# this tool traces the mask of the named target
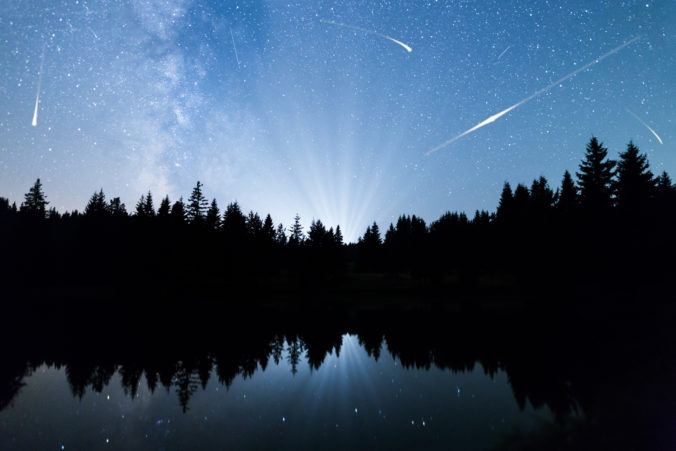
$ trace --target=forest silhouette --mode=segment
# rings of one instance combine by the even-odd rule
[[[0,197],[0,235],[3,328],[0,337],[8,345],[0,370],[0,412],[13,402],[27,377],[43,365],[64,369],[73,395],[80,398],[89,390],[100,392],[117,373],[126,392],[133,397],[143,380],[151,391],[162,387],[175,392],[184,411],[190,408],[190,398],[213,377],[227,388],[236,377],[248,377],[285,357],[293,373],[301,364],[317,370],[331,352],[340,353],[343,333],[353,334],[373,359],[387,351],[406,368],[470,371],[479,363],[489,376],[505,371],[518,405],[548,406],[562,425],[571,425],[580,411],[587,421],[569,449],[635,449],[662,439],[674,399],[670,385],[676,372],[673,350],[673,291],[671,283],[675,268],[676,187],[666,172],[655,177],[646,158],[631,141],[616,162],[608,158],[608,150],[593,137],[574,175],[566,171],[557,189],[541,176],[529,186],[505,183],[495,212],[477,211],[473,217],[450,211],[428,225],[421,217],[402,215],[382,233],[377,222],[370,225],[356,243],[344,243],[341,228],[327,228],[317,219],[305,230],[298,215],[289,227],[230,203],[221,211],[216,200],[207,200],[199,181],[187,200],[162,198],[157,207],[153,192],[144,193],[130,212],[118,197],[109,199],[101,189],[93,193],[84,210],[61,213],[50,207],[40,179],[28,190],[20,207]],[[552,443],[570,443],[570,435],[552,437]]]
[[[608,150],[593,136],[574,176],[566,171],[559,187],[553,189],[544,177],[536,178],[530,186],[505,184],[495,213],[478,210],[471,219],[465,213],[449,212],[429,224],[417,216],[402,215],[382,233],[377,223],[370,225],[356,243],[344,244],[340,227],[328,228],[317,218],[305,230],[298,215],[290,226],[275,223],[269,214],[245,213],[237,202],[229,203],[222,213],[215,198],[209,202],[199,181],[187,200],[162,198],[157,206],[152,192],[143,194],[130,213],[119,197],[109,199],[102,189],[94,193],[83,210],[60,213],[52,208],[38,178],[19,207],[0,197],[0,233],[7,238],[0,243],[3,255],[2,272],[8,292],[21,296],[50,294],[99,293],[113,290],[158,295],[177,294],[234,297],[255,289],[291,294],[306,291],[431,293],[445,295],[493,292],[498,295],[552,289],[588,295],[611,292],[623,296],[641,296],[648,292],[654,300],[664,293],[674,267],[676,212],[676,188],[666,171],[656,177],[651,171],[646,157],[631,141],[616,162],[608,158]]]

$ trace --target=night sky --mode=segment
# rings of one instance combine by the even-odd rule
[[[198,179],[204,183],[206,196],[217,199],[221,207],[236,199],[243,209],[272,214],[274,221],[289,225],[297,212],[306,228],[314,217],[330,226],[341,224],[346,240],[354,240],[374,219],[384,228],[401,213],[416,214],[430,221],[449,210],[495,209],[503,182],[528,183],[542,174],[558,187],[564,170],[575,171],[591,135],[599,136],[615,159],[631,138],[648,157],[654,172],[676,173],[676,1],[419,1],[186,1],[4,1],[0,7],[0,195],[20,203],[29,186],[40,176],[52,207],[62,210],[82,209],[93,192],[102,188],[108,197],[120,196],[130,211],[142,193],[152,190],[155,197],[187,198]],[[480,129],[427,156],[427,152],[637,36],[641,38]],[[44,59],[36,127],[32,123],[44,47]],[[411,53],[385,35],[412,47]]]

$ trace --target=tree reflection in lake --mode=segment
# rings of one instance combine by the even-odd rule
[[[555,421],[539,444],[555,441],[570,442],[574,449],[606,447],[641,449],[651,442],[653,450],[674,438],[669,421],[676,398],[672,382],[676,373],[672,333],[667,315],[606,313],[562,314],[557,317],[518,313],[483,315],[408,312],[385,314],[335,314],[333,318],[312,319],[310,315],[258,315],[241,311],[227,316],[220,310],[197,321],[197,313],[171,312],[129,319],[128,313],[111,313],[100,324],[79,324],[53,312],[31,326],[18,320],[4,338],[5,343],[19,343],[4,354],[0,374],[0,405],[4,415],[11,415],[13,400],[21,401],[22,383],[32,374],[47,367],[63,368],[72,394],[82,400],[88,392],[101,393],[116,380],[130,400],[136,398],[140,390],[155,392],[161,388],[176,395],[183,412],[189,415],[193,398],[213,384],[229,389],[237,378],[249,379],[267,371],[272,363],[307,384],[320,384],[323,388],[315,396],[329,398],[330,390],[363,391],[366,398],[378,392],[384,376],[375,362],[386,358],[417,375],[444,370],[444,378],[435,378],[432,389],[447,393],[456,376],[485,374],[491,378],[506,377],[515,401],[522,411],[530,406],[552,412]],[[369,366],[358,386],[345,386],[345,382],[331,365],[346,361],[352,372]],[[530,438],[513,434],[505,437],[504,446],[527,443]],[[490,415],[491,403],[469,409],[467,415]],[[363,350],[364,359],[349,360],[355,348]],[[273,380],[270,393],[287,388]],[[443,442],[429,442],[435,447],[444,447]],[[304,412],[317,406],[303,405]],[[299,405],[310,401],[299,398]],[[276,402],[272,393],[268,402]]]

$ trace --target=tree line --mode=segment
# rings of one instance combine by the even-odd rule
[[[118,196],[108,200],[102,189],[94,193],[83,210],[61,213],[50,206],[39,178],[28,191],[19,207],[0,197],[0,231],[11,238],[2,244],[10,258],[8,272],[21,280],[37,272],[63,281],[66,273],[82,275],[88,282],[106,284],[106,277],[134,276],[138,279],[172,279],[175,275],[198,286],[229,278],[281,275],[308,277],[349,272],[372,272],[472,285],[485,283],[487,278],[509,275],[524,284],[580,282],[598,283],[612,276],[626,284],[628,275],[642,282],[667,275],[674,265],[666,260],[676,248],[673,232],[676,221],[676,187],[666,171],[656,176],[650,169],[647,157],[631,141],[616,161],[608,158],[608,149],[592,136],[574,177],[566,170],[559,187],[553,189],[546,178],[540,176],[529,185],[505,183],[495,212],[477,211],[471,219],[464,213],[448,212],[428,225],[421,217],[403,215],[382,234],[377,223],[370,224],[357,243],[344,244],[340,226],[327,228],[320,220],[313,220],[306,233],[297,214],[290,228],[252,211],[246,215],[236,201],[221,211],[215,198],[210,203],[199,180],[187,200],[162,198],[157,208],[152,192],[142,195],[130,213]]]

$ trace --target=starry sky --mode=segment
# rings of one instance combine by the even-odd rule
[[[333,227],[339,223],[347,240],[355,240],[374,219],[384,228],[402,213],[417,214],[430,222],[446,211],[494,210],[504,181],[528,183],[542,174],[557,186],[565,169],[575,171],[591,135],[597,135],[615,158],[631,138],[648,157],[654,172],[676,173],[676,1],[421,1],[210,1],[204,0],[38,1],[1,3],[0,10],[0,195],[18,203],[37,176],[42,179],[50,204],[60,210],[82,209],[93,192],[101,187],[108,196],[120,196],[130,210],[143,192],[151,190],[157,199],[167,193],[172,200],[188,196],[198,179],[205,184],[205,194],[223,206],[236,199],[245,211],[255,210],[289,226],[297,212],[306,228],[314,217]],[[482,128],[427,156],[427,152],[637,36],[641,38]],[[44,48],[37,125],[32,124]],[[384,35],[403,42],[412,48],[411,53]]]

